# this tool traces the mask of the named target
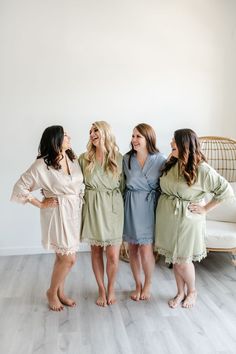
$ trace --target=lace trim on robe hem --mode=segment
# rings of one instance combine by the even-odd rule
[[[165,256],[165,262],[175,264],[175,263],[179,264],[186,263],[191,263],[192,261],[196,262],[196,261],[200,262],[201,260],[207,256],[207,252],[205,250],[204,252],[200,254],[187,257],[173,257],[170,251],[156,247],[155,250],[157,252],[161,255]]]
[[[129,239],[124,237],[123,240],[125,242],[132,244],[140,245],[144,245],[153,244],[154,242],[154,240],[152,239],[142,239],[138,240],[134,239]]]
[[[107,241],[99,241],[91,239],[85,238],[84,238],[80,241],[85,242],[89,243],[92,246],[99,246],[104,247],[116,245],[121,245],[122,241],[122,239],[119,239]]]
[[[62,255],[68,255],[66,256],[73,254],[74,254],[79,251],[79,246],[69,248],[65,248],[61,247],[51,244],[48,246],[44,248],[48,249],[52,249],[56,252],[54,253],[58,253]]]

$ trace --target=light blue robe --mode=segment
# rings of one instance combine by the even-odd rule
[[[123,170],[125,182],[124,203],[124,225],[123,240],[135,244],[149,244],[153,243],[154,239],[155,211],[159,194],[159,184],[160,170],[166,160],[163,154],[158,152],[154,154],[149,154],[143,167],[141,167],[136,157],[136,154],[132,155],[131,160],[131,170],[128,166],[129,155],[127,153],[123,159]]]

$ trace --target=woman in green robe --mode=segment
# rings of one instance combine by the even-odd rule
[[[177,295],[172,299],[168,303],[171,308],[175,308],[182,303],[183,307],[188,308],[192,307],[195,303],[197,295],[195,284],[195,269],[192,261],[199,261],[206,256],[205,235],[205,214],[225,199],[233,197],[233,192],[228,182],[206,163],[206,159],[201,152],[199,141],[195,133],[190,129],[181,129],[175,131],[173,139],[171,143],[172,152],[171,156],[164,166],[160,180],[160,185],[162,192],[158,204],[156,214],[156,225],[155,248],[158,253],[164,255],[167,263],[173,263],[174,272],[177,285]],[[213,193],[213,199],[207,203],[204,203],[204,196],[208,193]]]
[[[87,152],[83,153],[79,158],[79,162],[84,176],[85,189],[84,204],[82,214],[81,239],[87,242],[91,245],[91,253],[92,265],[98,287],[99,296],[96,302],[98,306],[103,306],[110,305],[116,302],[114,287],[115,280],[118,267],[120,246],[122,241],[124,211],[123,210],[123,200],[121,192],[122,170],[122,156],[118,151],[114,136],[111,131],[109,124],[103,121],[94,122],[90,130],[90,139],[87,145]],[[103,252],[105,249],[107,258],[106,269],[108,284],[106,291],[104,280],[104,271]]]

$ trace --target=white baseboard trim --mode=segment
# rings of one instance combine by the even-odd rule
[[[0,256],[4,256],[21,255],[28,255],[41,254],[45,254],[54,253],[54,251],[53,250],[47,251],[45,250],[41,247],[36,247],[32,248],[0,248]],[[82,243],[81,242],[79,252],[86,252],[90,251],[90,247],[88,244]]]

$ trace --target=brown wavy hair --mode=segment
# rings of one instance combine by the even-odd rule
[[[179,155],[178,154],[178,158],[172,157],[167,161],[162,170],[162,175],[165,174],[178,162],[179,166],[179,170],[180,174],[184,176],[188,186],[192,185],[196,182],[197,176],[197,170],[199,165],[202,161],[206,161],[205,157],[200,150],[200,145],[199,140],[196,134],[193,130],[189,129],[179,129],[174,132],[174,136],[175,142],[177,146]]]
[[[64,158],[61,153],[64,136],[64,130],[62,126],[58,125],[52,125],[54,126],[47,127],[44,131],[41,138],[38,150],[38,155],[36,159],[43,158],[45,163],[49,167],[51,166],[57,170],[61,169],[60,161]],[[72,161],[76,159],[76,157],[72,149],[67,149],[66,153],[70,160]]]
[[[137,129],[140,134],[145,138],[146,142],[146,146],[149,154],[153,154],[159,152],[159,150],[156,146],[156,135],[154,129],[149,125],[145,123],[141,123],[134,127],[134,129]],[[129,169],[131,169],[131,158],[134,153],[136,153],[136,152],[133,147],[132,142],[129,144],[131,145],[131,149],[128,153],[129,157],[128,164]]]

